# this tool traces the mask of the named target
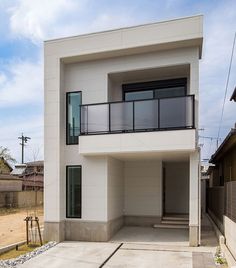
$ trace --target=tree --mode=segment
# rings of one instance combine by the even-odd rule
[[[12,157],[9,149],[2,146],[0,146],[0,158],[3,158],[7,161],[14,163],[16,163],[16,160]]]

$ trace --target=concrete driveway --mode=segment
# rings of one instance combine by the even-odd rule
[[[74,242],[63,242],[45,252],[26,262],[18,267],[25,268],[44,268],[48,267],[53,268],[76,268],[81,267],[85,268],[89,267],[93,268],[106,267],[124,267],[171,268],[206,268],[215,267],[213,260],[213,253],[207,250],[201,252],[200,248],[178,247],[164,247],[159,245],[127,243],[123,244],[115,243]]]
[[[132,227],[126,227],[122,229],[113,237],[112,241],[106,243],[96,242],[63,242],[19,266],[19,268],[80,268],[84,268],[91,267],[95,268],[106,267],[118,267],[163,268],[209,268],[216,267],[214,263],[214,255],[218,243],[215,234],[209,221],[205,216],[202,220],[202,246],[198,247],[188,247],[188,230],[177,230],[163,229],[157,230],[152,228]]]

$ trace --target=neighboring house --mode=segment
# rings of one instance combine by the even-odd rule
[[[210,162],[215,165],[209,168],[208,173],[210,177],[209,181],[208,196],[208,212],[220,229],[224,234],[226,239],[226,243],[235,257],[236,257],[236,189],[236,124],[235,128],[231,129],[231,130],[220,146],[215,153],[211,156]]]
[[[17,195],[17,193],[21,191],[22,187],[22,179],[21,179],[10,174],[12,170],[12,168],[10,164],[2,157],[0,157],[0,207],[10,206],[14,203],[15,205],[15,195]]]
[[[28,162],[24,164],[17,164],[14,169],[11,173],[11,175],[17,176],[22,179],[22,190],[25,191],[35,190],[36,191],[43,191],[44,183],[44,162],[42,161],[34,161],[32,162]]]
[[[196,246],[200,244],[200,154],[198,146],[199,70],[199,60],[202,54],[203,30],[203,16],[194,16],[185,18],[90,34],[47,41],[44,46],[45,61],[45,214],[44,235],[46,240],[71,240],[108,241],[123,225],[132,225],[151,226],[161,224],[164,217],[169,215],[173,217],[183,216],[189,218],[189,245]]]
[[[10,164],[3,158],[1,156],[0,161],[0,192],[4,192],[13,191],[13,192],[17,191],[21,191],[22,187],[22,180],[11,175],[12,168]]]
[[[10,164],[2,157],[0,157],[0,174],[10,174],[10,173],[12,170],[12,168]]]

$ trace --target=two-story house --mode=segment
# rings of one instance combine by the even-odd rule
[[[108,241],[123,225],[157,226],[162,223],[163,217],[169,216],[176,217],[180,216],[188,219],[190,245],[197,246],[200,242],[200,205],[198,129],[199,87],[199,61],[202,53],[203,31],[203,20],[202,15],[161,22],[47,41],[44,45],[45,69],[45,214],[45,240],[69,240]]]

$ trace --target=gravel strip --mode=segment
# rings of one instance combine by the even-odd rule
[[[14,267],[15,268],[19,265],[22,264],[28,260],[42,253],[51,248],[57,244],[57,242],[52,241],[36,249],[31,252],[25,254],[13,259],[1,260],[0,261],[0,268],[10,268]]]

